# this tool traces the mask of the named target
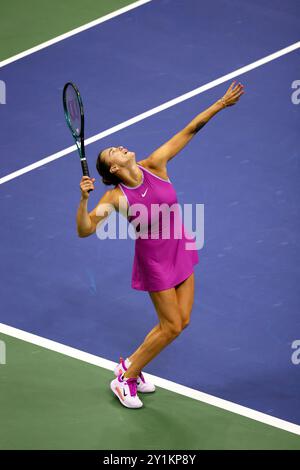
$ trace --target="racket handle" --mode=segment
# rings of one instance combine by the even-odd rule
[[[89,171],[86,159],[81,159],[81,164],[82,168],[83,176],[87,176],[90,177],[89,172]],[[93,190],[91,189],[87,191],[89,192],[87,193],[89,193]]]
[[[88,176],[89,178],[90,174],[89,176],[89,171],[86,159],[83,159],[82,158],[81,163],[82,168],[83,176]]]

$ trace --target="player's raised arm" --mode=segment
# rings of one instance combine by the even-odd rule
[[[155,150],[147,159],[149,167],[161,169],[165,167],[168,161],[178,154],[207,122],[216,114],[221,110],[226,107],[234,105],[239,100],[240,96],[244,93],[244,89],[243,85],[233,82],[228,89],[224,96],[194,118],[188,125],[160,147]]]

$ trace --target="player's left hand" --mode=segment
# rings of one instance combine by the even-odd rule
[[[224,107],[231,106],[237,103],[240,98],[243,94],[244,92],[244,86],[240,83],[239,82],[236,86],[236,81],[234,81],[230,86],[225,94],[221,100],[224,105]]]

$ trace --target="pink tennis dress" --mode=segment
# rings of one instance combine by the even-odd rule
[[[183,225],[180,208],[175,190],[170,180],[162,179],[140,165],[138,165],[142,172],[143,176],[142,182],[137,187],[130,187],[120,183],[119,186],[127,200],[128,206],[128,220],[134,228],[135,238],[135,252],[132,275],[132,288],[144,291],[160,291],[174,287],[186,279],[193,273],[194,265],[198,263],[198,255],[194,238],[189,235]]]

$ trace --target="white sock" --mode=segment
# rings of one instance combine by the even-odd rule
[[[127,369],[130,367],[131,363],[131,361],[127,358],[125,361],[125,365]]]

